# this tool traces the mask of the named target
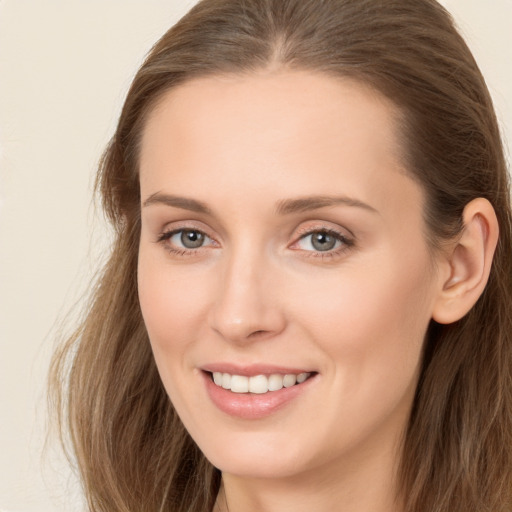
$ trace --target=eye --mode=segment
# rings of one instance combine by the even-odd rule
[[[311,231],[301,236],[295,245],[299,249],[305,251],[321,253],[334,253],[340,250],[346,249],[354,244],[352,241],[342,234],[332,230],[321,229],[319,230]]]
[[[163,233],[158,240],[160,242],[165,242],[171,250],[191,250],[198,249],[206,245],[211,245],[214,241],[204,233],[196,229],[180,229]]]
[[[195,230],[183,230],[178,232],[170,238],[170,241],[177,245],[181,244],[184,247],[188,249],[193,249],[201,247],[205,242],[208,237],[203,233],[199,231]]]
[[[331,250],[335,248],[340,245],[340,241],[333,235],[329,233],[319,231],[307,235],[303,237],[299,240],[299,247],[304,250],[327,251]]]

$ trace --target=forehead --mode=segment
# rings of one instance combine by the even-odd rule
[[[196,130],[198,135],[204,130],[215,128],[235,129],[240,135],[263,135],[262,127],[273,136],[298,134],[301,128],[306,129],[309,136],[326,137],[325,128],[341,128],[348,125],[351,130],[379,132],[379,139],[386,139],[386,143],[395,145],[398,152],[398,133],[396,120],[399,116],[398,108],[377,91],[355,80],[306,71],[263,70],[257,73],[243,74],[225,74],[193,79],[165,92],[148,116],[143,133],[143,145],[167,131],[169,135],[179,135],[171,129],[180,125],[180,134],[184,135],[183,129]]]
[[[391,172],[407,180],[402,162],[398,124],[399,110],[381,94],[358,82],[305,71],[263,71],[255,74],[214,76],[191,80],[165,93],[149,116],[143,131],[140,164],[141,185],[143,196],[171,187],[195,188],[201,194],[212,196],[217,190],[259,191],[271,197],[274,192],[302,195],[305,188],[314,188],[317,194],[330,194],[334,182],[342,181],[343,193],[365,195],[379,189],[386,173]],[[365,183],[367,190],[362,190],[360,184]]]

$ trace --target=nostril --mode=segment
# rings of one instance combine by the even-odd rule
[[[262,330],[258,330],[253,332],[247,337],[252,338],[259,338],[265,335],[269,331]]]

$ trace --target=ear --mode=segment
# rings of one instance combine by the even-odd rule
[[[477,198],[466,205],[463,214],[463,228],[460,238],[453,243],[445,256],[448,270],[444,275],[442,287],[435,303],[432,318],[439,323],[444,324],[452,323],[462,318],[474,305],[484,290],[489,277],[492,261],[498,240],[499,228],[495,212],[489,201],[483,198]]]

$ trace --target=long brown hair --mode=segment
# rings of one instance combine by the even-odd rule
[[[427,197],[425,219],[432,248],[460,232],[463,207],[474,198],[485,197],[494,205],[500,227],[500,238],[486,290],[470,313],[452,325],[431,324],[427,337],[421,375],[401,453],[400,488],[407,512],[511,511],[512,505],[512,226],[509,184],[499,131],[488,89],[471,54],[448,14],[435,0],[203,0],[163,36],[150,52],[131,86],[115,133],[101,160],[97,184],[107,214],[115,229],[115,240],[110,258],[96,285],[83,323],[52,360],[51,388],[61,427],[69,433],[91,512],[211,511],[220,485],[220,474],[203,456],[180,422],[159,379],[138,304],[136,281],[140,202],[138,176],[139,145],[146,116],[165,91],[194,77],[223,73],[247,73],[273,65],[353,78],[370,86],[393,101],[400,111],[402,142],[410,174],[422,185]]]

